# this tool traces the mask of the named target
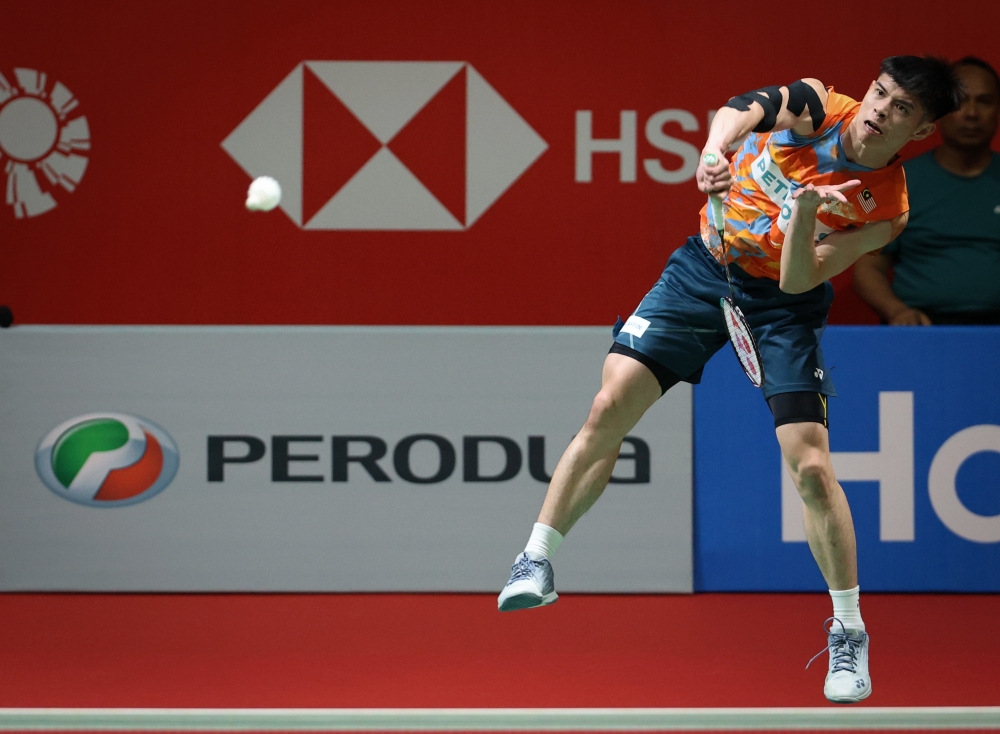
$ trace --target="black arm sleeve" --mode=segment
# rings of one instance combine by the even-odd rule
[[[825,118],[825,111],[821,100],[813,87],[801,80],[797,80],[788,86],[789,97],[787,107],[789,111],[796,115],[800,115],[807,106],[811,119],[814,132],[819,129]]]
[[[741,111],[748,111],[753,102],[757,102],[764,110],[764,117],[752,131],[758,133],[771,131],[775,126],[778,114],[782,107],[782,99],[780,88],[776,86],[769,86],[732,98],[725,106]],[[819,129],[826,117],[822,102],[816,90],[800,79],[787,86],[788,91],[787,110],[796,115],[800,115],[808,107],[814,132]]]
[[[763,108],[764,116],[762,120],[752,131],[757,132],[768,132],[773,129],[776,123],[777,115],[782,106],[782,99],[780,88],[776,86],[769,86],[740,95],[729,100],[725,106],[741,111],[749,111],[751,104],[756,101]]]

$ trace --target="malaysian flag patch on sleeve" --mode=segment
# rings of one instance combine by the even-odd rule
[[[876,206],[875,200],[869,188],[865,188],[857,197],[860,204],[865,213],[871,213]]]

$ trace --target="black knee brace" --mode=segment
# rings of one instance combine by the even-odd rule
[[[827,396],[814,392],[790,392],[773,395],[767,401],[774,418],[775,427],[792,423],[815,422],[828,428]]]

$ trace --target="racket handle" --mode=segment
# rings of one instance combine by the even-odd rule
[[[709,200],[712,218],[717,231],[721,235],[724,230],[724,218],[722,204],[722,197],[710,194]],[[718,161],[718,157],[713,153],[706,153],[702,158],[704,165],[711,167],[717,165]]]

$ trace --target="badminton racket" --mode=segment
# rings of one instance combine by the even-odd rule
[[[708,198],[709,202],[709,219],[715,231],[717,241],[709,244],[718,246],[731,295],[720,298],[720,306],[730,341],[741,367],[753,385],[758,388],[762,386],[764,379],[764,369],[759,349],[745,316],[735,301],[735,293],[729,268],[728,251],[724,243],[724,235],[725,229],[722,200],[721,196],[710,194]],[[717,165],[718,157],[713,153],[706,153],[703,157],[703,163],[709,167]]]

